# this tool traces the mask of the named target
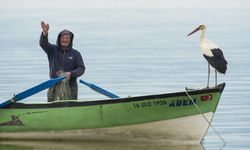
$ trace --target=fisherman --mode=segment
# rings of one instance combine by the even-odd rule
[[[48,89],[47,98],[48,102],[51,102],[57,100],[65,99],[65,97],[61,97],[57,95],[63,94],[61,95],[67,95],[66,98],[67,99],[73,100],[77,100],[78,90],[77,81],[77,77],[80,77],[85,71],[85,67],[81,54],[76,50],[72,48],[74,35],[71,31],[65,29],[58,34],[57,41],[56,45],[48,42],[48,38],[49,24],[48,24],[43,21],[41,23],[42,32],[40,38],[40,45],[47,55],[49,63],[50,77],[51,78],[55,78],[63,75],[66,76],[66,80],[65,85],[68,85],[69,92],[67,92],[67,88],[64,88],[63,91],[61,89],[58,84]]]

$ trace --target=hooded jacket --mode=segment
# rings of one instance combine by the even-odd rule
[[[58,72],[60,71],[67,72],[71,72],[71,77],[70,81],[76,81],[76,78],[82,75],[85,71],[85,67],[81,54],[76,50],[72,48],[73,44],[74,34],[70,31],[66,30],[62,30],[58,35],[57,40],[57,44],[52,44],[48,42],[48,33],[45,37],[42,32],[40,39],[40,45],[47,55],[49,63],[50,77],[51,78],[59,77],[58,76]],[[69,34],[71,38],[70,37],[71,40],[67,50],[65,51],[64,52],[60,44],[60,37],[65,34]]]

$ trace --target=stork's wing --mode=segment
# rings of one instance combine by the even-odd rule
[[[227,62],[225,58],[224,57],[222,50],[218,48],[214,48],[216,49],[211,49],[212,54],[213,52],[214,57],[215,57],[220,60],[225,61],[226,65],[227,63]]]

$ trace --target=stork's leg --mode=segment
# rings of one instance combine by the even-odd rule
[[[208,63],[208,75],[207,84],[207,88],[209,88],[209,84],[210,74],[210,65]]]
[[[215,86],[217,86],[217,70],[215,70]]]

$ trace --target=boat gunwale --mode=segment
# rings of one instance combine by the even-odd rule
[[[73,100],[59,101],[47,103],[23,103],[17,102],[19,103],[13,103],[13,104],[1,109],[35,109],[54,108],[72,107],[87,106],[99,105],[112,104],[130,102],[135,102],[139,101],[156,99],[167,98],[179,96],[187,96],[186,92],[185,91],[183,92],[179,92],[169,93],[159,94],[149,95],[130,97],[121,98],[109,99],[100,100],[88,101],[77,101]],[[211,88],[199,89],[191,90],[187,92],[191,95],[203,94],[205,93],[218,92],[222,93],[224,89],[225,85],[225,83],[223,83]]]

